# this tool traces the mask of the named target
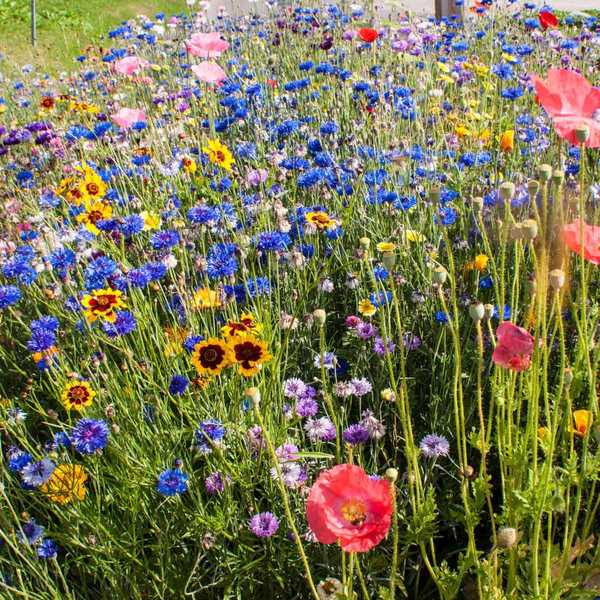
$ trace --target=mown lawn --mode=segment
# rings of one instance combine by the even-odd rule
[[[163,11],[169,15],[187,10],[185,0],[37,0],[38,43],[35,49],[31,47],[30,28],[30,0],[0,0],[0,51],[4,57],[0,69],[5,72],[14,66],[30,63],[52,72],[71,69],[76,58],[87,45],[100,43],[104,34],[112,27],[127,19],[140,14],[146,14],[150,16]]]

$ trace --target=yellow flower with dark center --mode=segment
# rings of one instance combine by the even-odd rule
[[[257,323],[254,316],[249,313],[243,313],[238,321],[228,321],[226,325],[222,327],[221,331],[224,337],[227,338],[246,333],[259,333],[261,329],[261,325]]]
[[[196,309],[203,310],[220,308],[222,305],[221,295],[216,291],[212,290],[209,288],[200,288],[194,293],[193,306]]]
[[[268,351],[266,343],[258,338],[250,334],[244,334],[230,339],[229,342],[235,361],[241,374],[245,377],[250,377],[256,374],[264,363],[271,360],[272,356]]]
[[[235,162],[232,154],[228,148],[217,139],[213,140],[208,140],[207,144],[208,145],[202,148],[203,152],[207,155],[211,163],[215,164],[229,171],[232,171],[232,166]]]
[[[193,174],[195,173],[197,169],[197,165],[195,160],[192,158],[187,156],[182,158],[181,163],[183,169],[186,173]]]
[[[54,470],[48,481],[38,488],[52,501],[59,504],[67,504],[75,500],[84,500],[86,493],[85,483],[88,477],[81,465],[64,463],[57,466]]]
[[[108,288],[95,290],[90,293],[85,295],[82,301],[82,306],[85,308],[84,313],[89,323],[93,322],[99,318],[112,323],[116,320],[116,311],[126,306],[122,298],[122,292],[115,289]]]
[[[82,412],[87,407],[91,405],[92,401],[96,394],[92,389],[89,383],[84,381],[70,381],[66,386],[61,397],[63,404],[67,410],[74,410],[78,412]]]
[[[232,350],[225,341],[217,338],[209,338],[208,340],[204,340],[196,344],[192,353],[192,363],[200,375],[219,375],[222,370],[230,366],[234,361]]]
[[[99,221],[109,219],[112,215],[112,207],[108,202],[101,200],[89,200],[85,202],[85,210],[76,217],[77,222],[84,224],[87,230],[97,235],[101,232],[96,225]]]
[[[359,302],[358,310],[361,315],[366,316],[372,316],[376,313],[377,309],[375,305],[368,299],[364,299]]]
[[[322,211],[312,211],[305,214],[306,223],[310,223],[316,227],[319,231],[323,231],[327,229],[331,229],[337,226],[336,222],[326,213]]]
[[[100,199],[104,197],[107,190],[107,186],[99,175],[87,167],[84,171],[85,175],[84,179],[79,186],[84,201]]]

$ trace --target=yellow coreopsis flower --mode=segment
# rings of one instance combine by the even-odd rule
[[[375,305],[368,299],[364,299],[359,302],[358,312],[364,316],[372,316],[376,313],[377,309]]]
[[[95,226],[98,221],[109,219],[112,215],[112,207],[108,202],[101,200],[88,200],[85,204],[85,211],[76,216],[77,222],[84,224],[87,230],[96,235],[100,234],[100,230]]]
[[[123,308],[126,306],[123,300],[121,291],[116,289],[107,288],[95,290],[84,296],[81,302],[88,322],[93,322],[100,318],[109,322],[114,323],[116,319],[116,310]]]
[[[206,288],[200,288],[194,293],[193,304],[194,308],[202,310],[218,308],[222,307],[222,301],[219,292]]]
[[[141,211],[140,216],[144,220],[144,224],[143,231],[155,230],[159,229],[161,225],[161,218],[158,213],[146,211]]]
[[[514,149],[515,135],[515,130],[506,130],[502,135],[500,139],[500,150],[504,152],[509,152]]]
[[[74,410],[82,413],[83,409],[91,405],[92,401],[96,394],[95,393],[88,382],[75,380],[68,382],[61,396],[62,403],[67,410]]]
[[[231,165],[236,164],[232,154],[228,148],[217,139],[208,140],[207,145],[201,149],[208,157],[211,162],[229,171],[233,170]]]
[[[57,466],[54,470],[48,481],[39,488],[50,500],[59,504],[67,504],[75,500],[84,500],[86,493],[85,483],[88,477],[81,465],[64,463]]]

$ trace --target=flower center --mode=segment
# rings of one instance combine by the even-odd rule
[[[366,520],[366,508],[364,503],[360,500],[350,500],[341,507],[341,513],[344,519],[353,525],[358,526],[362,526]]]

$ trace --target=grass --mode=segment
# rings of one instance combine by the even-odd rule
[[[108,2],[104,0],[37,0],[38,43],[34,49],[31,44],[30,2],[26,0],[0,0],[0,51],[4,57],[4,65],[2,69],[6,71],[6,65],[16,65],[31,64],[53,73],[74,68],[76,58],[84,48],[94,44],[101,44],[107,31],[125,20],[140,14],[146,14],[150,16],[162,11],[170,15],[186,9],[185,0],[119,0],[119,2]]]

